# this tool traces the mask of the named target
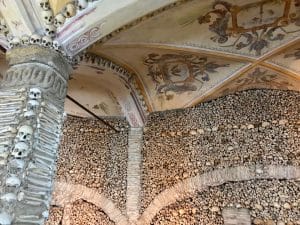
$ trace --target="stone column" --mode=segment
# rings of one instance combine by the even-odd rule
[[[1,195],[0,204],[0,225],[8,225],[12,224],[25,225],[44,224],[44,220],[48,217],[48,210],[50,202],[53,180],[56,168],[56,162],[60,139],[63,121],[64,103],[67,91],[67,86],[70,70],[70,66],[60,54],[52,50],[36,46],[29,46],[27,47],[14,49],[7,53],[7,57],[10,67],[5,75],[0,87],[0,191]]]

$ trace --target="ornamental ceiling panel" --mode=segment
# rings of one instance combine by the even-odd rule
[[[203,101],[214,99],[218,97],[230,94],[240,91],[251,89],[270,89],[291,90],[300,91],[300,79],[295,77],[289,76],[280,72],[267,68],[263,66],[257,66],[239,76],[229,82],[212,94],[204,99]]]
[[[111,45],[145,43],[152,43],[163,45],[168,45],[211,50],[242,55],[249,57],[257,58],[265,54],[282,45],[295,39],[299,36],[300,26],[300,9],[298,0],[267,0],[263,1],[255,0],[250,0],[246,1],[242,0],[208,1],[194,0],[171,9],[159,14],[116,36],[104,44]]]
[[[285,50],[281,53],[275,56],[268,61],[268,62],[283,68],[284,69],[285,69],[298,74],[300,80],[300,44],[299,44],[292,46],[292,47]]]
[[[64,6],[71,1],[67,0],[49,0],[51,7],[52,10],[54,14],[55,15],[61,11],[64,7]]]
[[[150,48],[102,48],[101,53],[108,57],[113,57],[115,61],[118,61],[126,67],[138,74],[143,86],[144,95],[150,100],[154,111],[158,111],[185,107],[212,89],[218,86],[223,82],[236,74],[249,63],[240,62],[221,58],[210,55],[198,54],[189,52]]]

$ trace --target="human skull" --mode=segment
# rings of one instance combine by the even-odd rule
[[[20,159],[28,156],[29,152],[30,152],[30,148],[29,147],[26,143],[22,142],[18,142],[14,147],[14,148],[11,154],[12,154],[13,157]]]
[[[42,13],[42,17],[45,24],[51,24],[53,23],[54,15],[53,17],[53,12],[50,10],[46,10],[48,11],[43,11]]]
[[[37,34],[33,34],[30,38],[30,43],[33,44],[40,44],[41,42],[41,36]]]
[[[52,45],[53,41],[52,41],[51,37],[47,36],[44,36],[42,39],[42,45],[45,47],[52,47]]]
[[[63,14],[57,14],[54,19],[54,25],[55,27],[59,27],[63,25],[65,21],[66,18],[65,17]]]
[[[24,168],[25,164],[24,160],[18,159],[12,159],[14,160],[10,160],[9,165],[10,163],[10,167],[20,169],[22,170]]]
[[[10,48],[15,47],[20,45],[21,41],[19,37],[15,37],[11,38],[8,40]]]
[[[27,35],[23,35],[21,38],[21,43],[24,45],[28,45],[30,42],[30,37]]]
[[[28,101],[27,105],[29,110],[36,110],[39,106],[39,102],[36,100],[32,99]]]
[[[51,25],[46,25],[45,27],[45,31],[47,36],[54,37],[55,36],[56,28],[55,26],[50,24]]]
[[[6,186],[11,187],[19,187],[21,183],[21,181],[16,175],[12,174],[6,179],[5,184],[6,182]]]
[[[28,112],[27,110],[24,114],[24,118],[27,120],[34,119],[36,115],[34,111],[30,110]]]
[[[2,201],[7,202],[9,203],[14,202],[17,200],[17,196],[13,193],[7,193],[3,195],[2,194],[1,199]],[[2,224],[5,225],[9,225],[12,223],[0,223],[2,225]]]
[[[85,9],[88,5],[88,1],[86,0],[78,0],[78,6],[79,10],[81,10]]]
[[[0,32],[4,33],[8,33],[8,28],[6,24],[6,22],[2,17],[0,20]]]
[[[53,47],[55,50],[59,50],[60,49],[60,45],[58,41],[53,41]]]
[[[38,88],[30,88],[29,93],[29,98],[32,100],[38,100],[42,98],[42,93],[40,89]]]
[[[0,225],[10,225],[13,219],[12,220],[12,215],[11,217],[8,213],[4,212],[1,212],[0,215]]]
[[[74,4],[70,3],[68,3],[63,10],[63,15],[67,18],[69,18],[75,16],[76,12],[76,8]]]
[[[49,0],[39,0],[39,4],[42,9],[45,10],[49,10],[50,9],[50,5]]]
[[[0,32],[6,34],[9,32],[9,31],[6,25],[0,25]]]
[[[25,125],[21,126],[18,130],[17,137],[19,141],[23,142],[27,142],[31,140],[33,133],[33,128],[31,126],[27,125]]]

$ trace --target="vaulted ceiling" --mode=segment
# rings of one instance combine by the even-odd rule
[[[111,18],[106,18],[105,23],[115,20],[115,31],[101,36],[99,40],[88,48],[85,54],[81,56],[80,62],[76,67],[70,81],[69,94],[83,104],[92,111],[101,116],[126,116],[132,125],[137,126],[142,125],[146,116],[149,112],[189,107],[199,103],[242,90],[257,88],[279,89],[300,91],[300,0],[227,0],[223,1],[207,0],[186,0],[182,1],[164,1],[164,5],[159,6],[158,1],[153,1],[152,9],[143,9],[142,4],[136,6],[136,16],[134,17],[135,8],[120,7],[116,13],[111,13]],[[89,116],[82,109],[67,101],[66,106],[67,113],[83,116]],[[63,6],[65,1],[52,0],[53,10],[59,11]],[[124,25],[120,26],[126,12],[130,18]],[[101,7],[101,2],[96,7]]]

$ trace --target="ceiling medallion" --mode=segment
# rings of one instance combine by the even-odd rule
[[[300,29],[290,31],[285,29],[290,25],[298,27],[300,26],[300,14],[291,11],[292,0],[264,0],[242,5],[234,5],[225,1],[216,1],[213,5],[213,10],[204,15],[199,17],[198,20],[199,24],[209,23],[209,30],[216,34],[211,40],[220,44],[228,43],[229,44],[221,47],[234,47],[239,50],[249,46],[249,52],[255,51],[256,55],[261,56],[263,48],[267,48],[270,42],[283,40],[287,34],[300,31]],[[295,0],[295,7],[298,12],[299,6]],[[229,43],[233,39],[233,43]]]
[[[202,87],[203,83],[210,81],[210,73],[217,73],[216,69],[220,67],[227,67],[229,64],[218,64],[215,62],[209,61],[207,57],[202,57],[194,55],[170,54],[166,54],[160,55],[152,53],[145,59],[144,63],[148,68],[149,73],[148,74],[152,79],[156,86],[157,94],[166,94],[170,91],[179,94],[190,91],[196,91]]]

